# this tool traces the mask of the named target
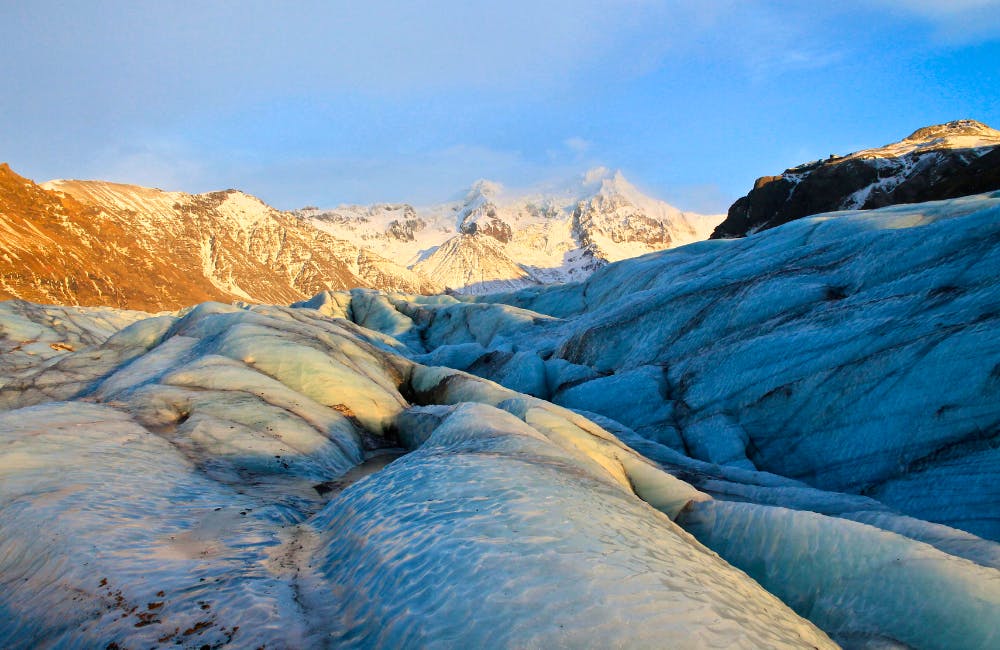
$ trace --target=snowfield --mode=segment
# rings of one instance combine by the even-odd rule
[[[201,304],[171,315],[0,302],[0,646],[5,647],[469,647],[845,647],[984,648],[1000,646],[1000,203],[999,192],[948,201],[811,217],[743,239],[703,242],[605,266],[584,281],[483,296],[419,296],[372,291],[326,292],[290,307]]]

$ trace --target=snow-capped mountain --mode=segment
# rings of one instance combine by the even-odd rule
[[[809,215],[837,210],[870,209],[895,204],[945,199],[1000,189],[1000,132],[974,120],[965,119],[919,129],[900,142],[804,164],[787,170],[780,175],[759,178],[750,193],[732,205],[725,220],[714,231],[712,238],[739,237]]]
[[[254,197],[235,190],[196,195],[99,181],[53,181],[39,185],[14,173],[6,164],[0,167],[0,224],[5,232],[0,242],[0,298],[21,298],[49,303],[103,305],[151,310],[175,309],[192,302],[209,300],[283,303],[301,299],[324,289],[347,289],[359,286],[420,293],[436,288],[413,272],[370,251],[335,238],[269,206]]]
[[[945,201],[815,216],[742,239],[709,241],[607,265],[580,283],[531,287],[495,296],[409,296],[362,289],[323,293],[291,306],[206,304],[169,315],[0,301],[0,644],[4,647],[230,647],[234,648],[513,647],[938,648],[975,650],[1000,647],[1000,284],[1000,192]]]
[[[434,284],[463,293],[484,293],[542,283],[580,280],[607,263],[704,239],[723,216],[684,212],[642,193],[619,173],[597,167],[568,185],[531,192],[509,191],[496,182],[477,181],[460,201],[420,208],[405,204],[379,204],[371,206],[343,206],[329,211],[310,208],[297,211],[296,215],[338,238],[348,240],[408,266]]]
[[[476,293],[582,279],[608,262],[705,238],[721,216],[710,217],[683,212],[641,194],[618,174],[598,169],[568,189],[516,196],[485,180],[476,184],[463,200],[419,210],[405,204],[279,212],[253,196],[234,190],[195,195],[100,181],[57,180],[37,185],[0,166],[0,222],[7,234],[0,242],[0,297],[66,304],[103,305],[151,310],[172,309],[204,300],[290,303],[321,291],[362,287],[409,293],[431,293],[447,290]]]

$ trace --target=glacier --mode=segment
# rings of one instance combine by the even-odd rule
[[[1000,196],[1000,192],[940,202],[818,215],[738,240],[712,240],[609,265],[580,282],[481,296],[420,296],[364,290],[325,292],[293,306],[201,304],[169,315],[4,301],[0,318],[0,645],[13,648],[137,646],[281,647],[837,647],[984,648],[1000,645],[1000,281]]]

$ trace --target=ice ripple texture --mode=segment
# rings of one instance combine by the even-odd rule
[[[570,412],[455,371],[422,367],[392,353],[385,337],[309,310],[204,304],[182,315],[137,321],[98,345],[43,361],[2,388],[7,411],[0,414],[0,583],[0,644],[4,647],[137,647],[165,645],[225,647],[620,646],[668,643],[682,647],[810,647],[831,645],[822,632],[674,524],[668,515],[703,494],[650,464],[601,428]],[[359,470],[401,443],[413,451],[366,478]],[[645,488],[649,501],[637,497],[633,483]],[[21,303],[20,314],[44,310]]]
[[[1000,551],[997,544],[998,298],[1000,194],[802,220],[737,242],[707,242],[606,267],[585,283],[476,299],[390,295],[367,291],[322,295],[294,307],[205,304],[168,316],[3,302],[0,312],[0,644],[5,647],[682,647],[996,647],[1000,642]]]

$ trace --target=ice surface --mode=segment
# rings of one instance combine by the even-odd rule
[[[74,350],[101,342],[117,331],[135,322],[150,317],[147,313],[105,308],[68,307],[33,304],[18,300],[0,301],[0,389],[6,383],[41,363],[56,359]]]
[[[813,513],[753,504],[716,501],[692,503],[678,520],[687,530],[753,577],[768,589],[846,646],[877,641],[897,643],[907,647],[952,649],[996,647],[1000,642],[997,614],[1000,610],[1000,572],[946,554],[930,546],[875,527]]]
[[[338,585],[328,611],[331,619],[346,622],[332,634],[333,645],[353,647],[407,647],[429,645],[445,647],[650,647],[669,641],[670,647],[828,647],[831,643],[808,626],[789,618],[783,605],[695,542],[670,521],[600,474],[592,472],[512,415],[488,406],[465,404],[446,417],[419,449],[351,488],[326,507],[312,523],[321,532],[316,592],[306,598],[321,598],[324,585]]]
[[[203,304],[170,316],[0,303],[0,646],[209,646],[258,647],[348,646],[833,647],[813,623],[847,647],[991,647],[1000,643],[1000,559],[996,440],[1000,425],[1000,193],[951,201],[805,219],[737,241],[705,242],[604,267],[585,282],[482,297],[414,296],[366,291],[326,292],[292,307]]]
[[[420,366],[373,343],[387,336],[311,308],[237,307],[206,303],[177,316],[150,318],[63,356],[60,366],[41,361],[14,387],[3,388],[13,407],[0,416],[0,643],[3,647],[145,645],[272,647],[404,645],[648,645],[673,634],[679,647],[830,647],[825,635],[671,522],[687,503],[709,498],[635,453],[604,430],[571,411],[452,369]],[[370,294],[353,296],[371,307],[366,314],[387,329],[403,322]],[[503,320],[518,310],[472,305],[474,329],[488,312]],[[47,401],[36,387],[57,385],[67,401]],[[379,471],[399,443],[413,451]],[[43,320],[45,311],[25,311]]]
[[[105,406],[70,403],[51,403],[0,415],[3,451],[0,461],[0,514],[3,524],[0,547],[0,640],[4,647],[104,647],[110,643],[132,646],[223,644],[252,629],[259,642],[275,648],[301,645],[306,629],[294,597],[293,585],[276,578],[264,563],[268,550],[277,544],[282,515],[233,489],[206,478],[170,443],[133,422],[127,414]]]

